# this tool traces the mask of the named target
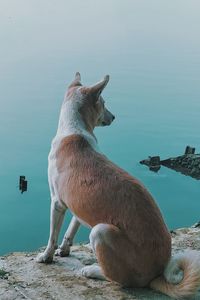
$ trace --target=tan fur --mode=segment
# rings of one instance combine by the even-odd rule
[[[106,157],[94,151],[86,140],[82,137],[78,135],[73,135],[63,139],[57,152],[57,167],[61,175],[58,184],[58,188],[60,192],[60,198],[71,211],[79,218],[88,224],[92,227],[100,223],[112,224],[120,229],[119,242],[116,242],[116,249],[121,255],[121,262],[119,266],[122,272],[124,270],[123,280],[112,278],[116,271],[112,272],[110,264],[106,267],[104,260],[99,253],[99,259],[106,276],[127,286],[145,286],[155,277],[163,273],[165,267],[171,255],[171,239],[160,212],[150,194],[140,182],[108,160]],[[112,257],[112,253],[108,253],[108,257]]]

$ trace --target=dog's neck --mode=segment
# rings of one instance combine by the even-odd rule
[[[60,138],[69,136],[75,134],[77,134],[83,136],[90,144],[94,150],[99,151],[98,147],[97,140],[93,132],[89,132],[86,128],[86,127],[83,121],[75,103],[71,102],[69,103],[65,103],[63,104],[61,109],[58,127],[56,135],[56,138]]]

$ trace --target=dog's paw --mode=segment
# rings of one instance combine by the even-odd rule
[[[84,276],[88,278],[103,280],[107,280],[102,272],[101,268],[96,264],[92,264],[94,265],[86,266],[80,270],[82,276]]]
[[[36,262],[41,263],[52,263],[53,260],[53,256],[51,255],[49,255],[44,252],[39,254],[38,255],[36,258]]]
[[[86,266],[81,269],[81,273],[83,277],[84,276],[88,278],[99,279],[99,273],[98,268],[99,268],[98,266],[94,264],[95,265]]]
[[[91,270],[91,266],[85,266],[87,267],[83,267],[80,271],[81,275],[88,278],[94,278],[92,277],[91,276],[92,274]]]
[[[58,248],[55,252],[55,254],[56,256],[65,257],[69,256],[70,252],[70,247],[63,249],[62,248]]]

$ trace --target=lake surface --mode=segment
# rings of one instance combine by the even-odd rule
[[[106,74],[110,74],[111,79],[103,95],[110,110],[115,114],[116,118],[111,127],[99,128],[95,131],[101,149],[109,158],[141,180],[154,196],[170,229],[191,225],[200,219],[200,182],[162,167],[158,174],[152,173],[138,162],[150,155],[160,155],[162,159],[182,154],[186,145],[195,146],[200,153],[200,41],[199,36],[200,20],[199,16],[200,2],[179,0],[173,1],[146,0],[130,1],[103,0],[99,1],[57,1],[22,0],[18,1],[2,0],[0,6],[0,64],[1,68],[0,77],[0,186],[1,190],[0,205],[0,254],[21,250],[33,250],[47,243],[49,231],[49,216],[50,200],[47,179],[47,158],[51,141],[56,131],[60,107],[67,86],[73,78],[75,71],[81,71],[82,82],[87,85],[93,84]],[[17,187],[19,175],[26,175],[28,182],[28,192],[21,195]],[[82,227],[78,233],[76,241],[88,241],[88,230]],[[71,217],[68,212],[63,229],[63,234]]]

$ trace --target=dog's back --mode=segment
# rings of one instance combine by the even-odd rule
[[[149,275],[149,280],[162,273],[171,255],[171,239],[160,212],[150,194],[140,182],[111,162],[104,156],[93,150],[89,143],[81,135],[72,135],[63,139],[57,151],[57,168],[60,174],[59,181],[60,198],[80,220],[92,227],[100,223],[116,225],[125,234],[131,243],[132,247],[128,260],[130,266],[135,264],[134,259],[137,260],[138,273]]]

